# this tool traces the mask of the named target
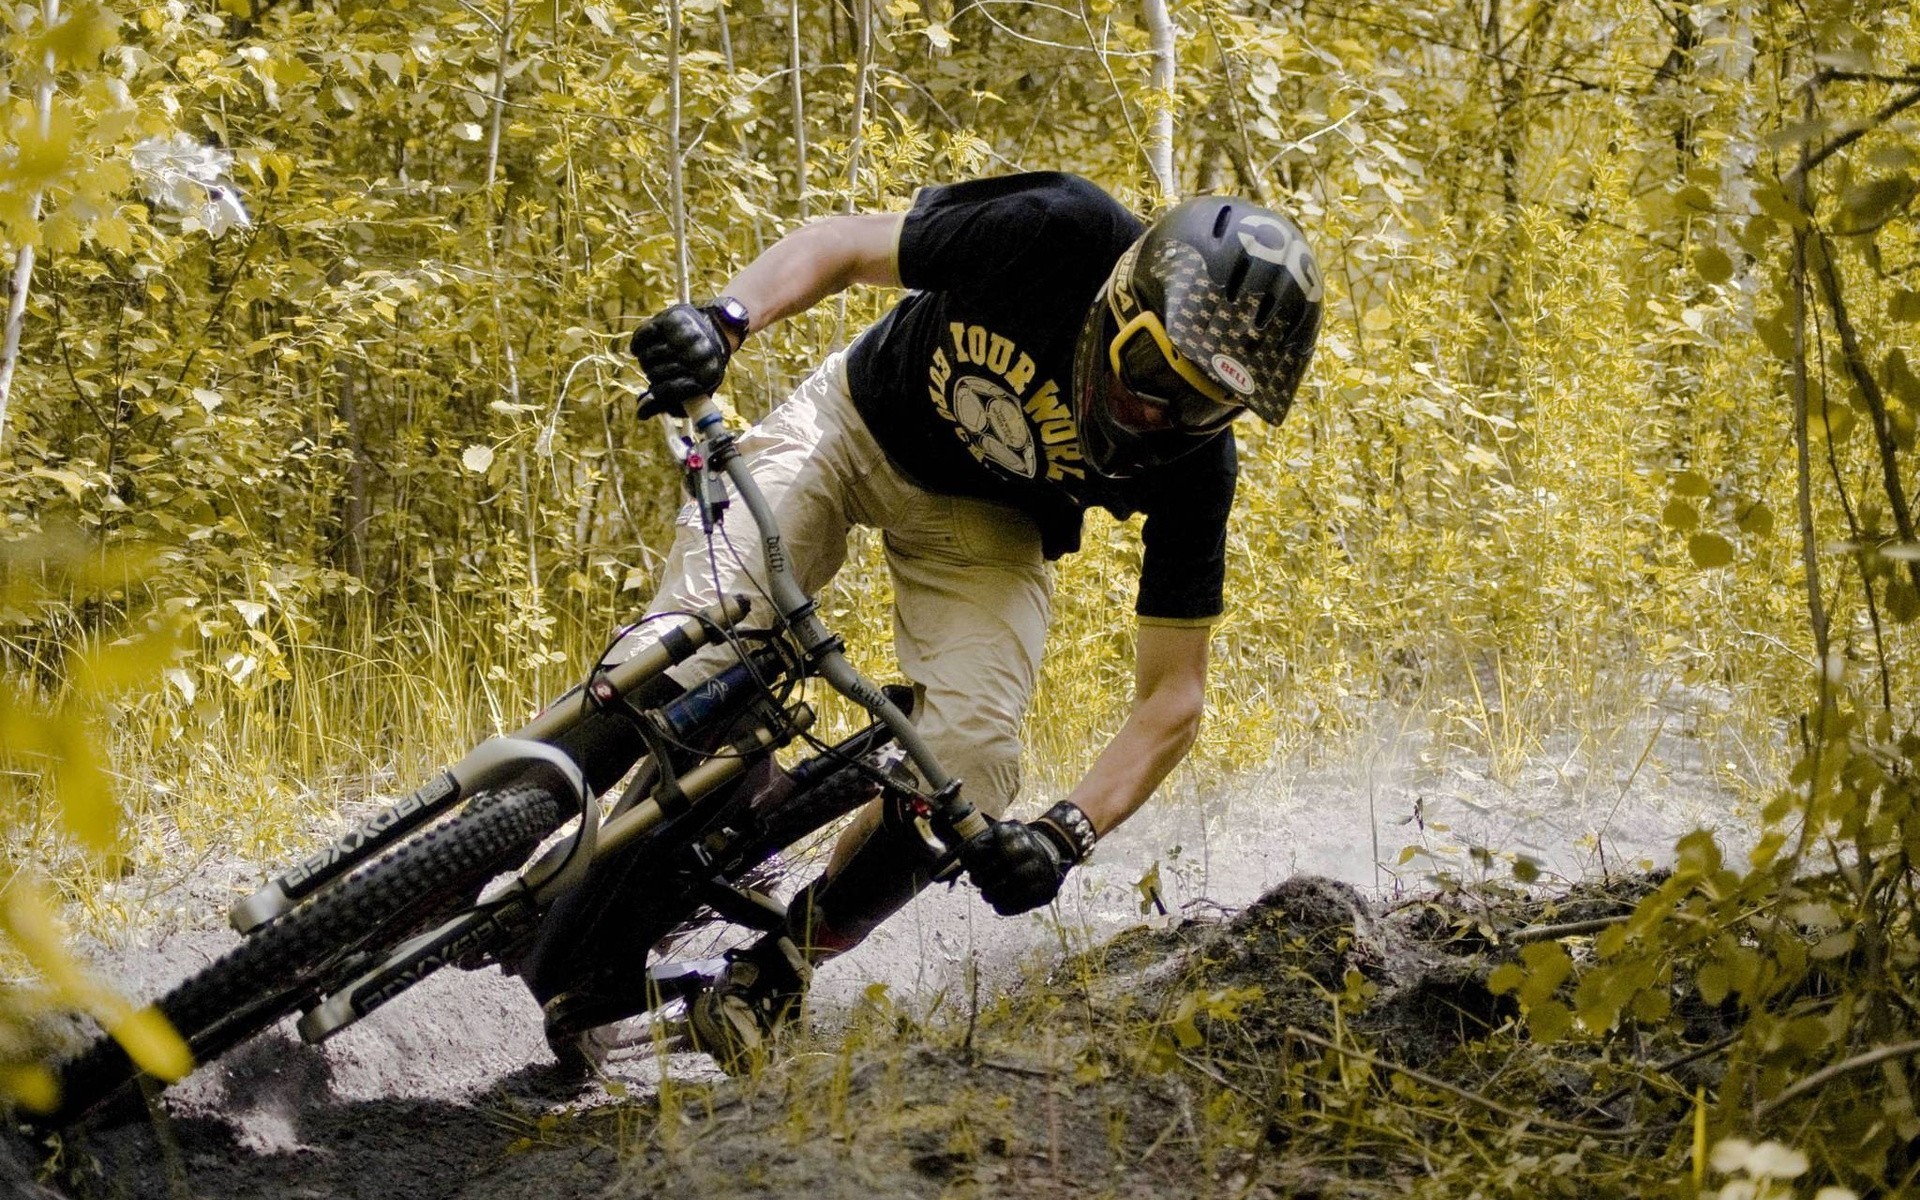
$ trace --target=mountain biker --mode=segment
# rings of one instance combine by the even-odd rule
[[[778,518],[799,584],[815,595],[843,563],[851,525],[879,528],[894,586],[897,659],[916,690],[915,722],[972,804],[994,820],[960,854],[971,879],[1002,916],[1045,906],[1096,841],[1136,811],[1192,746],[1202,714],[1209,631],[1222,612],[1225,535],[1237,474],[1233,421],[1246,411],[1276,424],[1285,415],[1312,351],[1320,318],[1321,276],[1300,232],[1288,218],[1238,197],[1204,197],[1179,204],[1147,226],[1092,182],[1062,173],[1031,173],[923,188],[907,213],[835,216],[800,227],[744,268],[712,304],[671,306],[639,327],[630,344],[651,386],[643,416],[715,391],[743,339],[856,283],[912,289],[885,316],[828,359],[740,443]],[[1031,822],[1001,818],[1019,788],[1019,728],[1036,680],[1049,614],[1049,562],[1079,548],[1082,513],[1097,505],[1123,518],[1144,512],[1133,706],[1130,715],[1071,794]],[[724,979],[690,1011],[694,1037],[728,1069],[742,1068],[796,1007],[814,965],[854,946],[927,884],[931,859],[922,839],[885,821],[877,803],[859,814],[835,847],[827,869],[789,904],[789,930],[735,954]],[[650,612],[684,610],[743,587],[726,550],[714,555],[689,504]],[[558,1052],[625,1008],[587,982],[547,1001],[549,1037]]]

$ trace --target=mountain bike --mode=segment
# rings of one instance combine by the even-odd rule
[[[791,573],[775,519],[711,398],[687,404],[688,433],[677,441],[683,469],[710,540],[728,499],[723,476],[759,530],[772,625],[763,629],[743,625],[752,598],[733,594],[700,611],[670,616],[654,642],[616,665],[604,654],[583,682],[514,734],[489,739],[424,785],[281,874],[231,910],[241,943],[152,1003],[204,1064],[297,1012],[297,1032],[309,1043],[332,1037],[442,967],[513,966],[555,909],[614,869],[643,882],[621,917],[623,941],[645,955],[695,923],[715,919],[764,933],[787,928],[785,907],[754,882],[773,855],[876,798],[886,800],[888,818],[917,827],[952,876],[955,849],[986,826],[910,722],[908,690],[878,687],[853,668]],[[75,1121],[135,1080],[139,1071],[109,1032],[59,1067],[61,1106],[37,1124],[52,1129]],[[813,738],[814,711],[798,694],[801,683],[818,678],[866,710],[872,723],[834,745]],[[687,1000],[714,980],[709,964],[648,964],[642,984],[648,1009]],[[687,689],[667,672],[709,646],[727,649],[729,664]],[[797,763],[782,767],[774,753],[799,741],[809,750]]]

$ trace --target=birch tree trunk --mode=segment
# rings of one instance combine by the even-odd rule
[[[17,364],[26,303],[29,295],[36,254],[34,245],[24,245],[17,251],[5,326],[4,345],[0,349],[0,448],[4,447],[6,427],[9,414],[11,388]],[[49,48],[44,59],[45,76],[36,87],[35,104],[41,138],[50,136],[51,103],[54,89],[55,53]],[[58,19],[60,0],[43,0],[42,12],[44,28],[51,30]],[[30,204],[30,221],[38,222],[43,202],[43,192],[36,190]]]
[[[852,0],[856,22],[856,79],[848,155],[846,212],[852,214],[858,210],[858,196],[869,80],[872,64],[871,32],[872,14],[872,0]],[[837,297],[834,343],[844,346],[846,338],[847,292],[842,290]]]
[[[848,193],[845,211],[852,214],[858,210],[858,192],[861,164],[864,148],[864,133],[869,81],[872,65],[871,34],[872,7],[871,0],[853,0],[858,26],[856,32],[856,83],[848,155]]]
[[[336,408],[347,426],[350,456],[348,463],[348,493],[345,501],[347,565],[349,573],[357,580],[367,582],[366,530],[370,515],[365,434],[359,410],[353,365],[346,361],[335,361],[335,377],[337,389]]]
[[[517,407],[523,400],[517,357],[501,297],[500,256],[502,232],[509,215],[498,205],[495,196],[506,91],[516,13],[514,0],[507,0],[500,22],[491,105],[485,187],[488,218],[486,242],[492,284],[493,310],[507,373],[508,400]],[[530,589],[537,596],[541,583],[537,518],[538,506],[524,445],[517,450],[516,463],[524,506],[523,520]]]
[[[1163,200],[1170,202],[1178,198],[1178,189],[1173,166],[1174,104],[1174,88],[1176,68],[1176,37],[1165,0],[1142,0],[1142,10],[1150,37],[1152,59],[1151,82],[1154,108],[1150,115],[1146,144],[1146,156]]]
[[[795,190],[800,220],[804,223],[808,217],[808,190],[807,165],[808,153],[802,79],[801,0],[789,0],[790,76],[790,90],[795,142]]]
[[[669,184],[672,229],[676,251],[676,277],[677,297],[680,302],[689,302],[691,293],[690,277],[691,272],[686,223],[686,211],[683,172],[682,122],[683,112],[680,49],[682,14],[680,0],[669,0],[668,11],[669,18],[667,60],[669,79]]]

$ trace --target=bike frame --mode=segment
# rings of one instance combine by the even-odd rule
[[[536,768],[551,768],[564,780],[581,813],[578,829],[522,870],[503,890],[398,947],[308,1008],[297,1025],[303,1038],[315,1043],[348,1026],[431,972],[528,935],[557,897],[580,885],[593,864],[686,813],[742,774],[750,762],[801,734],[813,721],[813,711],[801,702],[768,719],[752,712],[726,753],[712,753],[685,773],[658,781],[653,794],[621,806],[604,823],[583,766],[561,748],[587,719],[627,699],[704,647],[733,636],[749,608],[747,596],[730,596],[668,628],[660,639],[620,665],[597,667],[588,682],[510,736],[491,739],[431,782],[236,905],[230,919],[244,933],[258,929],[334,879],[468,797]],[[913,761],[929,790],[907,796],[910,815],[925,819],[936,838],[951,849],[986,827],[986,820],[960,797],[960,782],[948,774],[902,709],[844,658],[843,642],[820,622],[815,602],[796,583],[777,521],[715,403],[707,396],[686,406],[693,436],[682,459],[707,524],[728,503],[714,476],[724,473],[758,529],[777,626],[799,651],[796,677],[817,676],[872,715]],[[734,923],[764,929],[785,927],[785,909],[774,900],[715,880],[699,884],[692,899]],[[729,689],[694,689],[673,702],[692,723],[720,710]],[[653,982],[663,998],[679,993],[702,973],[684,968]]]

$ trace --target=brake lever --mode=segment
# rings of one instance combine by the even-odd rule
[[[957,886],[964,871],[964,867],[960,860],[960,853],[957,846],[948,850],[936,860],[930,871],[929,880],[933,883],[945,883],[953,886]]]
[[[681,469],[686,490],[697,505],[703,531],[711,532],[720,516],[729,506],[730,500],[722,479],[709,469],[693,434],[694,428],[691,418],[664,408],[649,410],[654,392],[648,389],[640,394],[637,407],[640,418],[646,420],[656,416],[663,418],[662,430],[669,452]]]
[[[944,849],[931,868],[930,881],[956,884],[965,868],[961,858],[962,847],[973,837],[987,828],[987,820],[977,810],[959,797],[960,781],[956,779],[927,800],[930,826]]]

